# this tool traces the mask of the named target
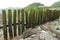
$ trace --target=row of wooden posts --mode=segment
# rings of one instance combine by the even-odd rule
[[[35,28],[35,26],[40,25],[43,23],[48,22],[46,21],[51,21],[56,19],[59,18],[60,13],[59,9],[58,11],[56,10],[42,9],[44,10],[36,9],[28,11],[26,11],[23,9],[19,10],[21,9],[16,10],[15,8],[14,10],[8,9],[8,11],[7,11],[3,9],[2,12],[2,16],[3,24],[3,28],[4,40],[8,40],[8,33],[9,35],[10,40],[11,39],[16,36],[19,35],[21,35],[26,29],[31,28]],[[18,35],[17,33],[18,30]],[[13,12],[12,13],[12,11],[13,11]],[[7,26],[8,26],[8,27],[7,28]]]

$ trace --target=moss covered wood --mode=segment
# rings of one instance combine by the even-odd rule
[[[52,21],[52,12],[54,11],[50,10],[48,11],[49,15],[49,21]]]
[[[38,11],[38,26],[40,21],[40,15],[41,17],[39,10]]]
[[[26,21],[26,29],[30,28],[28,27],[29,23],[28,22],[28,11],[25,11],[25,15]]]
[[[33,26],[36,26],[36,13],[34,9],[33,12]]]
[[[39,13],[39,9],[38,12],[38,26],[39,24],[39,20],[40,22],[39,18],[40,19],[39,15],[40,17]]]
[[[49,10],[47,11],[48,15],[48,21],[50,21],[51,17],[51,10]]]
[[[46,9],[45,12],[45,22],[48,22],[49,20],[49,16],[48,9]]]
[[[22,28],[22,33],[23,33],[25,29],[24,24],[24,9],[21,9],[21,16]]]
[[[31,29],[33,25],[33,21],[32,18],[33,20],[33,15],[32,10],[30,10],[29,17],[29,26]]]
[[[51,15],[53,15],[53,11],[51,9],[51,13],[49,14],[51,14],[50,18],[51,22],[53,20],[53,16]]]
[[[45,10],[43,8],[42,12],[43,10],[42,15],[42,24],[45,20],[44,21],[45,18],[44,17],[45,15],[44,14]]]
[[[27,19],[28,23],[28,28],[30,28],[30,12],[29,10],[27,14],[28,16],[28,21]]]
[[[3,28],[4,40],[8,40],[7,37],[8,39],[7,34],[7,29],[6,24],[7,26],[6,21],[6,11],[4,10],[2,10],[2,16],[3,24]]]
[[[46,23],[44,22],[48,21],[48,16],[47,9],[43,9],[42,18],[42,23]]]
[[[43,10],[40,10],[40,24],[42,24],[42,19],[43,15],[42,17],[43,13]]]
[[[38,16],[39,12],[37,8],[36,12],[37,10],[37,17],[36,15],[37,19],[37,26],[38,24]]]
[[[59,18],[60,16],[60,9],[59,11]]]
[[[40,9],[39,8],[38,19],[38,25],[40,25],[42,20],[41,18],[42,14],[41,16],[42,12],[41,14],[42,10]]]
[[[34,25],[35,19],[35,10],[33,10],[32,13],[32,28],[35,28],[35,23]]]
[[[17,36],[17,31],[16,20],[16,16],[17,10],[15,8],[13,11],[13,18],[14,30],[14,36]]]
[[[36,13],[37,15],[36,10],[34,10],[34,23],[36,27],[37,24],[36,15],[37,17]]]
[[[38,18],[38,25],[40,25],[40,20],[41,22],[40,18],[41,20],[41,13],[39,9]]]
[[[60,22],[60,9],[59,11],[59,24]]]
[[[18,9],[18,34],[20,35],[21,34],[20,27],[20,9]]]
[[[54,18],[52,19],[53,21],[56,17],[57,16],[55,11],[57,10],[53,10],[52,17]]]
[[[12,10],[10,9],[8,9],[8,20],[9,32],[9,36],[11,40],[13,38],[12,27]]]
[[[33,11],[33,23],[34,27],[33,25],[34,29],[36,25],[36,14],[34,9]]]
[[[59,9],[56,14],[57,14],[57,18],[59,18]]]
[[[58,10],[58,19],[60,15],[60,10]]]
[[[36,19],[35,25],[38,25],[38,12],[36,8],[35,11],[35,19],[36,17],[35,21]]]

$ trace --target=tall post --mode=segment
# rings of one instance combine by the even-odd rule
[[[21,9],[21,16],[22,28],[22,33],[23,33],[25,29],[24,24],[24,20],[25,22],[24,17],[24,9]]]
[[[26,21],[26,29],[28,29],[28,24],[29,26],[28,19],[28,13],[29,12],[25,11],[25,15]]]
[[[6,11],[4,10],[2,10],[2,16],[3,24],[3,28],[4,40],[8,40],[7,37],[8,39],[7,34],[7,29],[6,24],[7,26],[6,19]]]
[[[14,9],[13,14],[13,18],[14,30],[14,36],[17,36],[17,31],[16,20],[16,15],[17,11],[18,10]]]
[[[14,38],[13,37],[12,28],[12,13],[11,9],[8,9],[8,20],[9,32],[10,39]]]
[[[20,33],[21,30],[20,27],[20,9],[18,9],[18,33],[20,36],[21,31]]]

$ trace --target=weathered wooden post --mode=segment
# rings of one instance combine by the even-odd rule
[[[32,28],[33,24],[33,15],[32,10],[30,10],[29,17],[29,27]]]
[[[9,32],[9,36],[11,40],[13,38],[12,27],[12,13],[11,9],[8,9],[8,20]]]
[[[38,26],[40,22],[40,11],[38,9]]]
[[[24,9],[21,9],[21,16],[22,28],[22,33],[23,33],[25,29],[24,24]]]
[[[16,15],[17,11],[18,10],[14,9],[13,14],[13,18],[14,30],[14,36],[17,36],[17,31],[16,20]]]
[[[59,12],[55,14],[58,14],[58,21],[60,25],[60,10],[57,11]]]
[[[57,14],[56,12],[57,15],[57,18],[59,18],[59,10],[57,10]]]
[[[28,28],[30,28],[30,9],[27,14],[28,15],[27,19],[28,17],[27,22],[28,20]]]
[[[44,16],[45,21],[43,22],[45,22],[49,21],[49,16],[48,9],[46,9],[44,14],[45,18]]]
[[[6,24],[7,26],[6,19],[6,10],[2,10],[2,16],[3,24],[3,28],[4,40],[8,40],[7,37],[8,39],[7,34],[7,29]]]
[[[18,34],[20,35],[21,34],[20,23],[20,9],[18,9]]]
[[[47,10],[48,12],[47,8],[43,8],[42,12],[43,10],[42,17],[42,23],[46,23],[44,22],[48,21],[48,15]]]
[[[40,8],[38,11],[38,24],[39,26],[42,22],[42,10]]]
[[[33,13],[33,26],[34,28],[37,24],[36,23],[36,13],[34,8]]]
[[[25,15],[26,21],[26,29],[30,28],[27,26],[29,25],[28,20],[29,22],[28,17],[28,11],[25,11]]]
[[[60,9],[59,11],[59,20],[58,20],[60,24]]]
[[[44,7],[42,10],[42,23],[43,23],[44,11]]]
[[[49,10],[50,16],[49,20],[50,19],[51,22],[52,20],[52,10]]]
[[[49,16],[49,21],[53,20],[52,19],[52,15],[51,17],[52,13],[52,10],[48,10]]]
[[[36,22],[37,21],[36,18],[36,10],[34,10],[34,21],[35,27],[37,25]]]
[[[54,20],[56,15],[55,14],[55,10],[53,10],[52,17],[53,19],[51,20]]]
[[[35,10],[32,10],[32,28],[35,28]]]
[[[36,14],[37,20],[37,26],[39,22],[38,21],[38,17],[39,11],[40,10],[36,9],[37,15]]]
[[[37,27],[38,23],[38,12],[36,8],[35,10],[35,24]]]
[[[48,21],[50,21],[50,20],[51,16],[50,18],[51,14],[51,10],[49,10],[47,11],[48,15]]]

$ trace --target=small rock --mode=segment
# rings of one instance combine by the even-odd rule
[[[36,35],[34,34],[34,35],[29,36],[32,38],[36,37]]]

